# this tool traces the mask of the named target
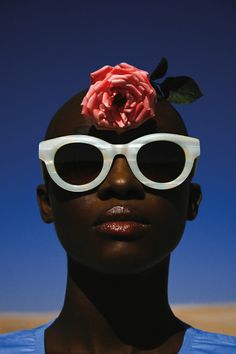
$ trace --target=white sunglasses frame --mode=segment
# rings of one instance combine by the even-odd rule
[[[112,144],[94,136],[82,135],[71,135],[58,137],[40,142],[39,147],[39,159],[45,163],[48,172],[53,181],[59,186],[65,190],[72,192],[84,192],[93,189],[103,182],[108,174],[112,165],[114,157],[117,155],[124,155],[134,176],[143,184],[151,188],[161,190],[172,189],[184,182],[191,172],[194,165],[194,161],[200,156],[200,143],[199,139],[191,137],[176,134],[164,133],[152,133],[154,134],[145,135],[125,144]],[[103,155],[103,166],[98,176],[91,182],[81,185],[70,184],[63,180],[57,173],[54,163],[54,158],[57,151],[61,147],[71,143],[85,143],[97,147]],[[136,157],[140,148],[144,145],[155,141],[166,141],[175,143],[181,147],[185,154],[185,165],[180,175],[172,181],[160,183],[161,182],[155,182],[145,177],[139,169]]]

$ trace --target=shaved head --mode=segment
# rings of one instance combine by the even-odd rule
[[[61,136],[73,134],[81,134],[96,135],[99,133],[103,133],[105,138],[108,134],[115,138],[115,136],[124,138],[133,135],[132,132],[137,131],[138,135],[150,134],[149,129],[155,127],[156,132],[161,132],[174,133],[183,135],[187,135],[187,129],[181,117],[171,104],[164,100],[162,101],[158,101],[155,108],[155,116],[146,121],[138,127],[132,128],[125,128],[123,134],[118,134],[116,130],[105,130],[101,129],[97,130],[81,113],[82,108],[81,103],[88,90],[84,90],[75,95],[64,104],[56,113],[52,119],[47,129],[45,136],[45,140]]]

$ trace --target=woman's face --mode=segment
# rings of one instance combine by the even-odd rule
[[[104,181],[97,187],[89,192],[77,193],[65,191],[59,187],[50,179],[48,186],[50,205],[52,216],[60,242],[71,259],[97,271],[106,273],[121,274],[136,273],[146,270],[160,262],[167,257],[180,241],[184,228],[187,214],[189,195],[189,179],[176,188],[162,191],[152,189],[145,186],[134,176],[129,167],[124,156],[117,156],[113,162],[112,168]],[[184,127],[178,115],[171,107],[164,103],[159,103],[157,111],[157,118],[148,121],[138,128],[131,130],[119,135],[114,131],[97,130],[85,122],[85,118],[80,116],[73,111],[61,116],[55,120],[50,138],[58,136],[74,134],[86,134],[95,136],[115,144],[122,144],[144,135],[156,132],[167,132],[179,134],[185,134]]]

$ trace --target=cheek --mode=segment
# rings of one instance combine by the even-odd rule
[[[69,199],[65,201],[54,200],[52,204],[54,219],[55,228],[59,239],[66,252],[72,256],[80,257],[84,254],[86,254],[85,249],[88,242],[90,238],[89,235],[89,230],[91,229],[92,221],[92,215],[91,211],[93,207],[92,199],[84,196],[78,197],[78,195],[73,199]]]
[[[67,255],[73,260],[97,271],[106,272],[116,272],[116,268],[120,272],[122,261],[122,257],[127,259],[129,253],[129,259],[132,252],[132,248],[130,249],[121,242],[111,241],[103,238],[94,232],[93,224],[97,215],[97,210],[101,205],[101,201],[97,199],[96,194],[89,194],[78,196],[78,194],[66,196],[65,192],[61,192],[64,194],[62,199],[60,194],[56,194],[52,201],[52,205],[54,217],[54,223],[58,238]]]
[[[185,193],[175,193],[175,192],[166,196],[166,193],[164,198],[162,195],[152,197],[149,203],[151,216],[154,221],[153,225],[154,225],[152,234],[151,236],[152,246],[149,251],[151,257],[154,261],[158,262],[167,256],[173,251],[180,241],[182,237],[184,230],[186,221],[187,205],[187,199],[184,197]]]

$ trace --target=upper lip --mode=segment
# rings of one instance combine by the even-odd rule
[[[125,206],[117,205],[112,207],[101,213],[95,221],[94,225],[96,226],[105,222],[114,221],[134,221],[146,224],[147,224],[151,223],[145,217],[135,210]]]

